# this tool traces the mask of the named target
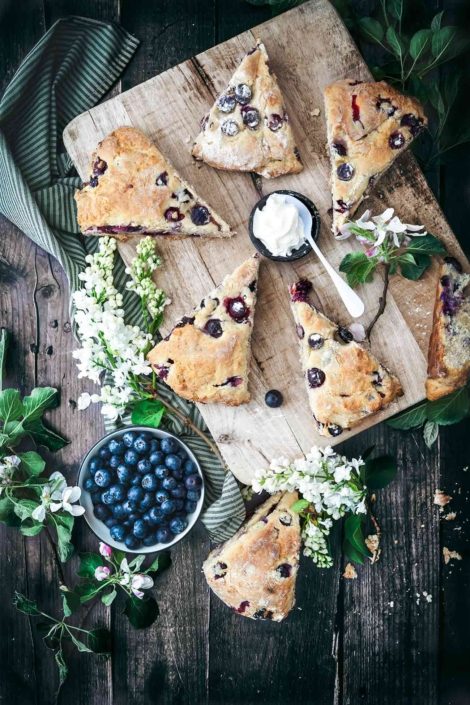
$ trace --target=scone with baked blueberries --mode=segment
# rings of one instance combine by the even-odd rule
[[[290,287],[291,305],[296,325],[297,336],[299,340],[301,364],[306,383],[310,406],[320,435],[337,437],[345,430],[358,425],[367,417],[386,407],[392,400],[403,393],[399,380],[392,374],[367,350],[353,339],[353,334],[347,329],[334,323],[314,308],[307,300],[313,284],[307,280],[301,280]]]
[[[428,364],[428,377],[426,383],[426,395],[428,399],[435,400],[452,393],[466,384],[470,376],[470,292],[470,274],[464,273],[460,264],[455,258],[447,257],[441,267],[437,288],[432,331],[429,345]]]
[[[255,309],[259,262],[259,255],[254,255],[225,277],[221,284],[207,295],[192,313],[178,321],[169,335],[155,346],[147,357],[160,379],[164,380],[179,396],[195,402],[210,403],[221,403],[235,406],[248,402],[250,398],[248,383],[251,353],[251,338]]]
[[[85,235],[110,235],[116,238],[125,239],[132,235],[171,235],[175,237],[227,237],[233,234],[227,224],[207,203],[198,196],[192,186],[183,180],[169,161],[146,135],[132,127],[122,127],[112,131],[98,146],[91,160],[91,174],[88,182],[75,194],[78,224]]]
[[[296,492],[282,494],[278,493],[269,497],[231,539],[211,552],[202,567],[209,586],[221,600],[239,614],[245,617],[277,621],[283,620],[294,606],[295,596],[295,586],[299,562],[300,542],[300,528],[299,515],[290,509],[298,497]]]
[[[256,47],[245,56],[230,80],[226,89],[218,98],[202,122],[202,129],[195,142],[192,152],[193,156],[216,168],[225,170],[254,172],[266,178],[273,178],[281,175],[299,172],[303,169],[281,93],[276,77],[270,69],[268,57],[264,44],[258,40]]]
[[[409,145],[427,124],[427,119],[419,102],[414,98],[403,95],[385,82],[368,82],[346,79],[333,83],[326,87],[324,92],[328,145],[332,165],[331,184],[333,203],[333,231],[336,235],[340,227],[352,216],[377,180]]]

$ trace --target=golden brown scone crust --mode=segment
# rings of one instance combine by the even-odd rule
[[[177,323],[170,335],[155,346],[147,357],[159,376],[180,396],[191,401],[206,403],[221,403],[235,406],[249,401],[248,378],[250,366],[251,350],[250,344],[256,300],[256,291],[259,263],[259,255],[254,255],[224,279],[221,285],[208,294],[190,316],[185,317]],[[234,299],[239,299],[234,306],[245,306],[238,321],[229,314],[228,302]],[[211,328],[217,337],[208,333]]]
[[[233,94],[235,87],[241,84],[248,86],[251,90],[251,97],[245,107],[233,99],[234,108],[229,112],[220,111],[217,100],[203,122],[203,128],[196,139],[192,152],[193,156],[216,168],[226,170],[255,172],[266,178],[273,178],[281,175],[300,172],[303,167],[296,147],[281,93],[276,77],[269,69],[268,56],[264,45],[258,40],[255,49],[246,55],[232,77],[226,90],[222,95]],[[249,106],[259,111],[259,123],[254,129],[244,124],[241,111]],[[232,136],[223,133],[222,126],[226,120],[235,121],[238,128],[238,133]],[[277,128],[271,130],[269,125]]]
[[[109,134],[98,146],[91,160],[90,179],[83,189],[76,192],[77,218],[81,231],[86,234],[108,234],[124,240],[130,233],[169,234],[176,236],[229,236],[233,234],[223,219],[212,210],[178,174],[174,168],[147,136],[133,127],[121,127]],[[190,217],[195,206],[202,206],[208,212],[202,211],[208,222],[197,226]],[[176,220],[168,219],[172,213]]]
[[[283,620],[292,608],[295,600],[295,586],[298,568],[300,545],[300,532],[299,515],[289,509],[298,497],[296,492],[283,494],[279,493],[272,496],[260,506],[248,522],[228,541],[211,552],[203,565],[203,570],[209,586],[222,601],[241,615],[255,619]]]
[[[300,348],[300,357],[308,391],[309,402],[320,434],[328,437],[340,435],[341,431],[358,425],[367,417],[384,408],[392,401],[403,393],[399,380],[392,374],[369,352],[361,345],[354,341],[348,330],[340,327],[319,312],[305,300],[294,301],[299,285],[307,286],[307,295],[310,288],[305,280],[291,287],[291,305],[295,321]],[[321,384],[312,387],[307,373],[313,368],[319,373],[311,373],[313,382],[320,380]],[[340,337],[340,331],[347,337],[351,337],[350,343]]]
[[[333,202],[333,233],[337,231],[353,214],[370,189],[427,123],[427,119],[420,104],[416,99],[403,95],[384,82],[358,82],[347,78],[325,87],[324,95],[327,126],[328,144],[332,165],[331,185]],[[338,168],[348,164],[354,172],[349,180],[338,179]]]
[[[470,295],[464,292],[470,283],[470,275],[461,272],[458,263],[450,259],[441,265],[436,294],[433,319],[433,326],[429,344],[428,363],[428,378],[426,382],[426,395],[429,400],[436,400],[453,392],[466,384],[470,376]]]

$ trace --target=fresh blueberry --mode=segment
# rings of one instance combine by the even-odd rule
[[[187,458],[187,454],[184,448],[179,448],[177,452],[176,451],[176,455],[182,459],[182,461],[185,461]]]
[[[187,521],[181,518],[174,518],[169,522],[169,527],[171,532],[176,535],[182,533],[187,527]]]
[[[154,525],[157,525],[163,523],[165,519],[165,513],[161,509],[156,507],[152,507],[148,513],[149,522]]]
[[[161,510],[163,513],[168,515],[174,513],[176,510],[176,505],[175,500],[169,499],[164,500],[161,505]]]
[[[123,505],[123,504],[118,503],[118,504],[113,505],[112,510],[113,516],[114,518],[119,520],[127,518],[127,514]]]
[[[184,499],[175,499],[176,510],[177,512],[181,512],[184,508],[184,503],[185,505]],[[185,516],[185,514],[183,511],[183,515]]]
[[[187,500],[184,505],[184,508],[187,514],[191,514],[195,512],[197,507],[197,502],[193,501]]]
[[[139,460],[139,457],[137,453],[134,449],[131,449],[127,450],[124,456],[125,463],[130,466],[136,466]]]
[[[90,473],[94,475],[94,474],[101,466],[101,459],[96,456],[95,456],[89,461],[88,468]]]
[[[143,518],[141,513],[138,508],[130,514],[126,516],[126,519],[130,521],[132,523],[139,519]]]
[[[142,487],[136,486],[132,487],[128,490],[127,495],[128,500],[135,502],[141,502],[144,497],[144,491]]]
[[[165,466],[171,471],[175,470],[179,470],[181,468],[182,462],[181,458],[177,455],[173,454],[168,454],[165,459]]]
[[[190,215],[191,221],[197,226],[207,225],[210,221],[210,213],[207,207],[200,204],[197,204],[190,209]]]
[[[183,470],[181,469],[177,470],[172,471],[172,476],[177,480],[181,480],[183,477]]]
[[[156,477],[160,479],[164,479],[170,475],[170,472],[168,468],[162,465],[156,467],[154,472]]]
[[[126,529],[130,529],[133,525],[133,520],[132,522],[129,518],[124,521],[121,522],[121,525],[125,527]]]
[[[190,475],[196,473],[197,471],[195,463],[190,459],[188,459],[184,464],[184,474],[186,475]]]
[[[115,502],[120,502],[124,500],[126,496],[127,489],[124,485],[120,484],[115,484],[110,487],[108,491],[113,497]]]
[[[84,485],[84,489],[89,492],[92,492],[97,487],[95,483],[93,478],[90,477],[85,480]]]
[[[177,450],[177,444],[175,440],[170,437],[166,437],[161,440],[161,448],[162,452],[166,454],[173,453]]]
[[[131,484],[132,476],[132,471],[124,464],[120,464],[116,470],[116,474],[118,479],[120,483],[127,485]]]
[[[192,489],[190,490],[188,489],[186,497],[187,501],[197,502],[200,498],[200,491],[197,489]]]
[[[102,521],[104,521],[110,517],[110,512],[108,508],[102,504],[98,504],[94,507],[93,512],[96,518]]]
[[[143,539],[147,535],[148,529],[146,522],[142,519],[138,519],[138,520],[134,522],[133,529],[132,528],[133,534],[136,538]]]
[[[122,525],[116,525],[111,527],[110,532],[111,537],[116,541],[121,542],[125,539],[126,535],[126,530],[124,526]]]
[[[169,499],[170,496],[168,492],[163,489],[161,489],[156,492],[155,496],[156,502],[160,504],[164,501],[168,499]]]
[[[157,543],[155,536],[156,535],[152,533],[145,537],[142,541],[143,545],[149,547]]]
[[[198,489],[200,486],[202,482],[200,476],[197,474],[192,474],[194,475],[190,475],[185,478],[185,485],[188,490]]]
[[[134,500],[126,499],[122,504],[123,507],[127,515],[129,515],[133,513],[137,508],[138,504],[138,502]]]
[[[112,480],[112,476],[110,471],[105,469],[101,469],[96,472],[94,477],[94,481],[97,486],[101,488],[106,488],[111,484]]]
[[[151,472],[152,468],[151,462],[148,459],[144,458],[138,461],[137,465],[137,469],[139,473],[144,474]]]
[[[176,488],[177,484],[177,482],[175,478],[171,477],[167,477],[162,480],[162,488],[165,490],[172,490]]]
[[[103,459],[108,459],[111,455],[110,451],[109,450],[106,446],[103,446],[99,451],[99,457]]]
[[[111,455],[111,456],[108,461],[108,466],[114,469],[115,469],[122,463],[122,459],[120,456],[116,455]]]
[[[131,431],[128,431],[124,433],[122,437],[122,441],[127,448],[131,448],[133,444],[136,437],[135,433]]]
[[[158,543],[169,543],[172,539],[173,537],[169,529],[165,527],[161,527],[163,528],[158,529],[155,535],[156,539]]]
[[[140,541],[137,537],[132,534],[130,534],[125,538],[124,542],[127,548],[131,550],[134,550],[138,548],[141,542]]]
[[[143,476],[141,485],[143,489],[149,491],[153,491],[157,490],[159,483],[157,477],[153,474],[150,473]]]
[[[140,486],[141,484],[141,475],[137,473],[132,477],[131,482],[131,486]]]
[[[144,496],[139,505],[139,512],[143,513],[149,510],[155,503],[155,496],[153,492],[145,492]]]
[[[281,392],[274,389],[267,392],[265,396],[265,402],[268,407],[272,408],[276,408],[281,406],[283,402],[283,396]]]
[[[170,491],[171,496],[176,499],[182,499],[186,497],[186,489],[183,484],[178,484],[175,488]]]
[[[119,520],[117,519],[113,516],[112,516],[108,518],[107,518],[104,523],[109,528],[110,528],[119,524]]]
[[[147,453],[149,449],[149,445],[146,439],[141,435],[141,436],[137,437],[133,445],[134,450],[141,455]]]
[[[142,519],[148,523],[151,523],[150,514],[150,509],[142,514]]]
[[[165,457],[163,452],[159,450],[152,452],[149,457],[149,459],[150,463],[154,466],[160,466],[164,461],[164,457]]]
[[[101,502],[106,505],[110,505],[115,503],[116,501],[112,494],[108,491],[106,491],[101,494]]]
[[[109,441],[108,446],[109,451],[113,455],[120,455],[124,452],[125,448],[123,441],[115,438],[114,438]]]

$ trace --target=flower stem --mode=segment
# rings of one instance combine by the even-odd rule
[[[370,339],[371,333],[380,316],[384,313],[387,301],[387,294],[389,285],[390,265],[389,263],[385,263],[384,268],[384,285],[383,289],[382,294],[379,299],[379,306],[375,315],[368,327],[366,331],[366,336],[369,341]]]

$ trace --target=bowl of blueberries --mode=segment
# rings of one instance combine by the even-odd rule
[[[85,509],[85,518],[91,529],[102,541],[117,549],[137,553],[152,553],[167,548],[182,539],[191,529],[201,513],[204,497],[204,483],[200,466],[192,451],[177,437],[165,431],[138,426],[130,426],[108,434],[92,447],[85,457],[79,471],[78,484],[82,490],[80,502]]]

